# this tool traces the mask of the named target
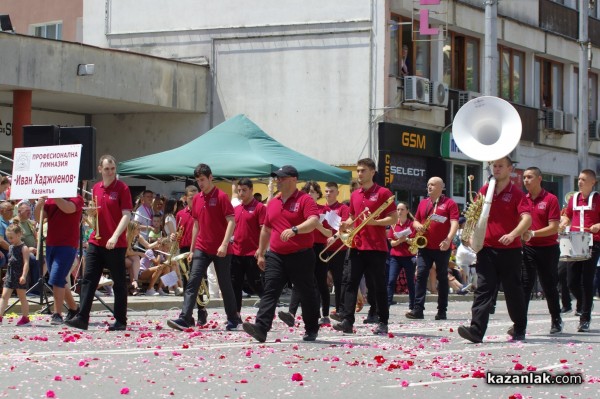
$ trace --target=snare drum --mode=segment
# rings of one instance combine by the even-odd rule
[[[591,252],[592,234],[587,232],[572,231],[572,232],[563,233],[559,234],[560,258],[561,261],[583,261],[591,258]]]

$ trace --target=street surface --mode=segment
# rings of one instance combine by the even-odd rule
[[[37,316],[31,327],[15,327],[16,320],[5,318],[0,330],[0,397],[19,398],[112,398],[127,397],[152,398],[293,398],[297,397],[336,398],[392,398],[600,398],[600,362],[599,349],[600,317],[594,313],[591,333],[576,333],[577,319],[572,313],[565,315],[565,333],[554,336],[548,334],[550,322],[545,301],[533,300],[531,306],[527,342],[510,343],[505,332],[511,325],[503,301],[492,318],[484,344],[472,344],[460,338],[456,332],[458,326],[470,317],[470,302],[450,302],[447,321],[434,321],[435,304],[427,303],[426,320],[410,321],[404,318],[406,304],[391,306],[390,336],[374,336],[371,332],[372,326],[362,324],[367,308],[358,315],[355,336],[345,336],[328,326],[321,329],[318,340],[313,343],[302,342],[303,327],[300,321],[296,328],[289,328],[277,319],[264,345],[259,343],[242,331],[224,331],[225,316],[222,308],[209,309],[209,326],[185,332],[173,331],[166,326],[166,319],[177,317],[178,309],[165,310],[129,311],[130,323],[126,332],[107,332],[106,325],[112,321],[106,312],[94,312],[89,331],[80,331],[49,325],[49,316]],[[485,372],[490,371],[502,373],[524,373],[528,372],[583,373],[584,383],[580,385],[514,385],[494,386],[486,383]],[[253,320],[257,308],[243,307],[243,317]]]

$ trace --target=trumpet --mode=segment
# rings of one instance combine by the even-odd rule
[[[328,256],[324,257],[329,248],[336,244],[337,240],[333,241],[328,245],[319,253],[319,257],[322,262],[326,263],[330,261],[344,246],[348,248],[354,248],[354,239],[359,232],[370,222],[379,216],[388,206],[394,202],[395,197],[391,196],[373,212],[369,213],[368,207],[357,216],[356,220],[359,220],[362,216],[365,219],[357,226],[345,232],[339,232],[333,237],[338,236],[343,245],[341,246],[335,251]]]

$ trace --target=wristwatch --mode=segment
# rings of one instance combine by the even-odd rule
[[[294,234],[296,235],[298,234],[298,230],[297,226],[293,226],[291,229]]]

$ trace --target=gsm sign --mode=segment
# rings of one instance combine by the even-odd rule
[[[402,146],[411,148],[426,149],[426,136],[420,134],[407,132],[403,132],[401,138],[401,142]]]

